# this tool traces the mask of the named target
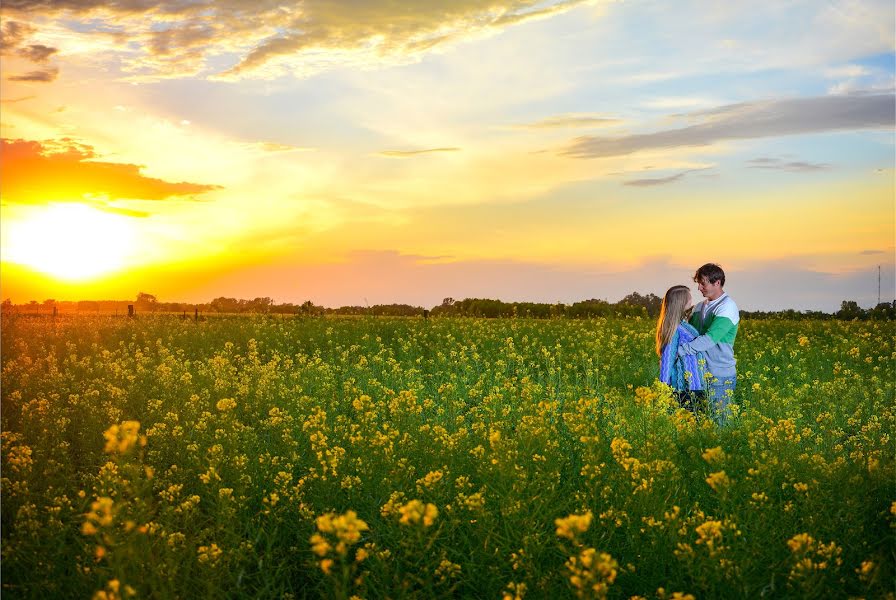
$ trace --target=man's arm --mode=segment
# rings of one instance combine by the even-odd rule
[[[696,338],[692,341],[688,343],[679,344],[678,353],[681,356],[694,354],[705,351],[717,344],[731,332],[737,326],[729,318],[716,315],[706,333]]]

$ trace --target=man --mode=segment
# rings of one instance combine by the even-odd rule
[[[703,352],[706,359],[706,369],[711,376],[706,389],[711,414],[717,423],[724,424],[729,414],[728,405],[736,385],[736,362],[734,357],[733,348],[739,324],[739,311],[733,299],[722,289],[725,283],[725,273],[718,264],[709,263],[700,267],[695,273],[694,280],[705,300],[696,305],[689,320],[690,324],[696,328],[700,335],[689,343],[680,344],[678,352],[681,356]]]

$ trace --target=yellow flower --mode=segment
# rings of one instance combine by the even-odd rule
[[[234,409],[237,405],[235,399],[231,398],[225,398],[220,400],[216,403],[216,407],[219,411],[224,412]]]
[[[126,421],[118,425],[113,425],[106,430],[103,435],[106,441],[104,452],[111,454],[117,453],[124,454],[138,443],[143,447],[146,443],[146,437],[138,435],[141,424],[137,421]]]
[[[698,535],[697,544],[704,544],[709,547],[711,547],[717,542],[721,540],[723,535],[723,526],[722,522],[715,520],[708,520],[697,527],[696,527],[695,531]]]
[[[334,563],[333,559],[324,559],[320,561],[320,567],[325,574],[328,575],[331,573],[331,570]]]
[[[569,579],[579,598],[591,598],[606,599],[610,587],[617,577],[618,562],[610,555],[602,552],[598,553],[594,548],[585,548],[579,555],[570,557],[566,563],[566,567],[570,575]]]
[[[316,533],[311,536],[310,541],[312,547],[312,551],[319,556],[322,557],[326,556],[332,549],[332,547],[322,535]]]
[[[859,579],[867,584],[872,579],[874,574],[876,565],[873,561],[869,560],[864,560],[859,568],[855,569],[855,572],[859,575]]]
[[[444,478],[444,474],[442,470],[436,470],[428,473],[422,478],[416,481],[418,491],[421,492],[425,489],[431,488]]]
[[[507,590],[503,595],[502,600],[523,600],[528,586],[524,583],[516,583],[512,582],[507,585]]]
[[[703,452],[702,457],[706,462],[711,464],[723,461],[726,457],[725,453],[720,446],[716,446],[718,447],[710,448]]]
[[[198,558],[201,563],[208,563],[213,566],[216,565],[223,551],[213,542],[210,546],[200,546],[198,549]]]
[[[721,492],[725,490],[730,486],[731,482],[724,470],[712,473],[706,478],[706,481],[714,491]]]
[[[444,558],[434,572],[438,578],[440,582],[444,582],[450,579],[457,577],[461,571],[461,565],[452,562]]]
[[[787,543],[788,547],[790,548],[791,552],[795,553],[804,552],[811,548],[814,544],[814,538],[805,533],[794,535]]]
[[[589,528],[593,519],[593,515],[591,511],[581,515],[573,514],[563,518],[559,518],[555,519],[556,531],[556,536],[567,538],[571,540],[575,540],[578,534],[586,532]]]
[[[422,522],[424,527],[431,527],[438,515],[437,507],[434,504],[428,503],[424,505],[422,501],[418,500],[412,500],[398,509],[401,516],[399,522],[404,525],[414,525]]]

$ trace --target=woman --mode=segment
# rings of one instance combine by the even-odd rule
[[[679,344],[691,342],[699,335],[697,330],[686,321],[693,307],[688,286],[678,285],[669,289],[664,297],[656,331],[656,351],[660,359],[660,380],[673,388],[673,393],[681,406],[694,412],[696,402],[704,397],[705,357],[700,353],[678,357]]]

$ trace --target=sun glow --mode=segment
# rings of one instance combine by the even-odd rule
[[[101,211],[82,204],[54,204],[43,207],[35,208],[33,212],[7,224],[3,244],[3,261],[19,264],[63,280],[79,281],[93,278],[125,268],[134,249],[134,228],[130,218]]]

